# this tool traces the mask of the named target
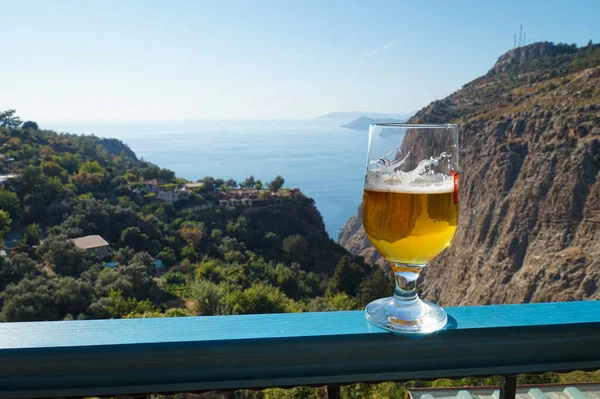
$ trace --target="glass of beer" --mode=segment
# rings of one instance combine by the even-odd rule
[[[433,259],[449,246],[455,234],[458,220],[458,126],[450,124],[428,125],[385,123],[370,124],[368,157],[362,206],[363,227],[369,240],[391,266],[395,280],[395,291],[391,297],[376,300],[367,305],[365,309],[367,320],[378,327],[395,332],[408,333],[426,333],[442,329],[447,322],[447,316],[442,308],[419,298],[416,284],[420,271]]]

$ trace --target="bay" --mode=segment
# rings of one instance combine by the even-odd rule
[[[93,123],[89,122],[47,122],[40,126],[57,131],[82,134],[93,134],[100,137],[117,138],[128,144],[138,157],[174,171],[178,176],[194,181],[207,176],[226,179],[232,178],[239,182],[252,175],[266,183],[279,174],[285,178],[285,187],[298,188],[314,200],[323,217],[327,231],[332,238],[337,240],[339,230],[348,219],[353,216],[361,200],[367,147],[367,132],[350,130],[316,121],[202,121]]]

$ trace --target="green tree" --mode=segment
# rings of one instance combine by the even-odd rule
[[[333,276],[329,284],[329,290],[333,292],[343,292],[351,296],[355,296],[359,287],[366,275],[366,272],[362,266],[354,262],[350,256],[345,256],[340,259],[337,265]]]
[[[182,238],[186,241],[187,245],[196,248],[198,248],[202,240],[205,235],[205,228],[204,223],[200,222],[187,221],[182,223],[179,232]]]
[[[5,289],[10,284],[17,283],[26,277],[30,279],[34,278],[36,276],[41,274],[41,272],[37,267],[35,263],[24,254],[17,253],[11,261],[0,256],[0,291]]]
[[[165,247],[162,251],[158,253],[157,258],[163,261],[166,266],[168,267],[172,266],[177,262],[175,253],[173,249],[169,247]]]
[[[37,123],[33,121],[27,121],[22,124],[21,128],[25,130],[25,129],[29,129],[38,130],[39,128]]]
[[[198,265],[195,273],[197,281],[204,280],[208,280],[217,283],[221,281],[222,270],[223,262],[218,259],[210,259],[204,261]]]
[[[292,389],[273,388],[264,390],[263,393],[262,399],[327,399],[328,397],[327,392],[325,388],[301,387],[290,388]]]
[[[27,321],[60,320],[68,316],[73,319],[84,313],[92,301],[93,297],[93,288],[90,283],[70,277],[56,278],[49,278],[42,275],[31,279],[26,278],[14,285],[9,285],[2,294],[4,305],[2,311],[2,318],[6,321]]]
[[[28,226],[27,227],[21,239],[21,240],[25,245],[30,246],[39,245],[41,238],[41,229],[37,223],[33,223]]]
[[[21,200],[22,220],[24,223],[39,222],[45,221],[46,216],[46,212],[51,204],[61,201],[68,192],[67,188],[58,177],[49,177],[41,174],[40,168],[30,165],[20,171],[19,177],[15,180],[16,192]]]
[[[227,262],[232,263],[236,263],[240,264],[244,262],[246,259],[245,255],[240,251],[229,251],[224,253],[224,258]]]
[[[92,302],[94,294],[93,286],[88,282],[70,277],[66,277],[55,280],[53,296],[57,312],[60,319],[64,318],[67,314],[75,316],[85,312],[87,308]]]
[[[183,247],[181,253],[181,258],[184,259],[188,259],[188,260],[193,262],[199,260],[199,256],[195,248],[192,246],[186,245],[188,246]]]
[[[126,266],[119,267],[118,272],[127,278],[132,285],[132,290],[133,296],[139,300],[149,299],[156,300],[160,294],[160,290],[153,278],[154,270],[155,272],[154,260],[148,253],[138,253],[132,258],[131,263]]]
[[[0,188],[0,210],[3,210],[9,213],[9,214],[13,220],[17,220],[20,213],[20,202],[16,193]]]
[[[72,174],[78,171],[81,164],[80,156],[77,154],[64,153],[63,155],[54,157],[53,159],[70,174]]]
[[[225,184],[228,187],[232,188],[236,188],[238,184],[237,183],[234,179],[228,179]]]
[[[243,186],[245,188],[253,188],[256,183],[254,178],[255,177],[251,175],[249,178],[245,179],[243,183],[239,186]]]
[[[16,110],[12,109],[8,109],[10,110],[0,111],[0,126],[5,127],[11,128],[15,128],[19,126],[22,122],[20,118],[16,116],[15,117]]]
[[[308,250],[308,242],[301,235],[295,234],[287,237],[283,240],[282,248],[284,252],[288,255],[291,260],[300,261],[306,258]]]
[[[90,174],[103,174],[106,172],[105,171],[100,165],[97,161],[87,161],[80,165],[79,170],[80,172],[84,172]]]
[[[90,305],[88,309],[88,314],[95,319],[115,318],[134,317],[144,317],[145,314],[150,313],[155,313],[156,311],[151,301],[147,300],[141,300],[131,297],[124,296],[120,290],[112,290],[107,297],[101,298]]]
[[[233,220],[228,221],[226,228],[227,232],[239,239],[242,240],[248,235],[249,231],[250,223],[249,219],[242,215],[237,218]]]
[[[226,297],[225,302],[230,309],[232,314],[256,314],[289,312],[295,310],[293,302],[281,292],[278,288],[262,283],[258,283],[243,291],[234,291]]]
[[[144,180],[158,179],[158,174],[160,169],[158,166],[150,165],[139,170],[139,174],[142,178]]]
[[[122,245],[129,247],[137,251],[139,251],[147,249],[149,239],[147,235],[141,232],[140,228],[134,226],[126,228],[122,231],[120,239]]]
[[[555,384],[561,382],[561,375],[557,373],[553,372],[550,372],[539,375],[528,375],[524,374],[518,376],[518,384]]]
[[[284,178],[282,176],[278,175],[269,185],[269,189],[274,192],[276,192],[282,187],[285,182]]]
[[[116,291],[121,292],[126,297],[131,297],[134,295],[133,284],[130,277],[122,272],[121,270],[115,270],[108,268],[106,268],[100,272],[95,282],[95,292],[97,297],[104,297],[109,296],[111,292]],[[122,269],[120,265],[118,269]]]
[[[187,277],[182,272],[176,271],[170,271],[162,275],[161,279],[164,284],[172,285],[176,285],[180,286],[185,285],[188,281]]]
[[[0,209],[0,241],[4,240],[5,235],[9,232],[11,223],[12,221],[8,212],[5,211]]]
[[[263,186],[261,181],[259,180],[255,183],[254,188],[256,190],[261,190]]]
[[[168,169],[164,168],[160,168],[160,169],[157,173],[156,177],[160,180],[167,182],[170,182],[175,179],[175,173],[172,171]]]
[[[116,252],[114,260],[118,263],[124,265],[130,263],[135,253],[131,248],[127,247],[123,248],[121,248]]]
[[[122,318],[132,314],[142,314],[153,311],[154,307],[149,300],[138,300],[135,298],[124,298],[121,292],[117,291],[112,291],[109,298],[113,300],[109,310],[112,318]]]
[[[218,229],[213,229],[211,232],[210,239],[215,243],[220,243],[223,237],[223,233],[222,230]]]
[[[89,268],[90,264],[83,251],[76,248],[66,236],[62,235],[48,237],[38,249],[38,256],[52,265],[54,270],[58,275],[65,276],[71,276],[76,277]]]
[[[53,161],[46,161],[48,162],[43,162],[40,166],[41,172],[45,175],[49,177],[61,176],[60,175],[62,171],[63,171],[63,169],[57,162]]]
[[[351,297],[347,294],[342,292],[339,292],[329,298],[329,302],[330,302],[333,310],[341,310],[339,311],[348,310],[354,310],[358,307],[355,299]]]
[[[239,241],[235,238],[231,237],[225,237],[221,240],[221,244],[217,247],[220,253],[225,254],[229,252],[236,251],[242,252],[245,251],[246,247],[244,243]]]
[[[215,188],[215,181],[213,177],[207,176],[201,181],[203,184],[203,190],[210,192],[214,190]]]
[[[56,306],[54,295],[54,286],[49,278],[44,276],[40,276],[33,279],[23,279],[18,284],[10,285],[2,292],[1,297],[4,302],[1,315],[2,320],[14,322],[23,321],[58,320],[60,319]]]
[[[391,295],[393,291],[394,287],[393,279],[384,272],[381,268],[377,268],[373,274],[368,277],[361,283],[358,291],[358,295],[361,305],[365,306],[373,300]]]
[[[224,293],[222,288],[216,284],[212,282],[204,280],[201,280],[194,284],[192,293],[196,309],[201,315],[216,315],[221,314],[221,310]]]
[[[276,234],[272,232],[267,232],[261,239],[260,244],[260,248],[263,253],[268,256],[272,257],[276,257],[279,253],[282,247],[282,243],[280,237]]]

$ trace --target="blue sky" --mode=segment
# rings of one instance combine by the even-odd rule
[[[502,53],[512,48],[514,35],[522,22],[528,39],[584,44],[589,40],[600,41],[600,1],[487,1],[327,1],[291,0],[269,1],[136,1],[128,0],[28,1],[0,0],[2,51],[0,59],[0,109],[15,108],[26,119],[56,121],[81,120],[222,119],[308,118],[334,111],[358,110],[401,113],[418,109],[437,98],[441,98],[488,70]]]

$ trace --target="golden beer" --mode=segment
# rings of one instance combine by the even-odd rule
[[[449,246],[457,228],[458,214],[458,206],[455,202],[454,192],[442,189],[436,192],[432,186],[430,190],[419,190],[422,192],[404,192],[378,191],[365,189],[362,202],[363,224],[366,234],[372,243],[385,259],[391,263],[396,262],[404,264],[423,265],[428,263]]]
[[[423,268],[450,245],[457,229],[459,192],[459,155],[458,126],[453,124],[372,123],[369,129],[369,141],[362,207],[363,226],[367,236],[378,252],[388,261],[394,272],[395,288],[391,297],[376,299],[368,304],[365,309],[366,319],[375,326],[394,332],[423,334],[439,330],[447,324],[448,317],[442,308],[434,304],[420,299],[417,290],[417,280]]]

